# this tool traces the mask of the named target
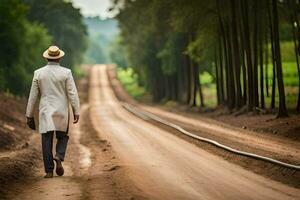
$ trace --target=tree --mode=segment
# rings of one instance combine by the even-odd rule
[[[274,46],[275,60],[277,76],[277,80],[279,96],[279,110],[277,116],[278,117],[283,117],[287,116],[287,111],[285,101],[285,94],[283,81],[282,68],[281,56],[280,43],[279,28],[278,26],[279,22],[278,15],[277,0],[272,0],[273,19],[274,27]]]
[[[110,58],[112,61],[113,62],[117,64],[117,66],[122,67],[124,68],[128,66],[127,61],[127,57],[126,50],[124,44],[123,38],[120,36],[118,36],[113,42],[109,51],[110,51]]]
[[[67,1],[59,0],[22,0],[29,8],[27,17],[31,21],[35,21],[44,25],[48,30],[50,34],[53,38],[53,44],[57,45],[67,53],[62,62],[66,67],[73,68],[75,64],[79,64],[82,60],[83,54],[86,49],[87,45],[86,35],[87,35],[86,27],[83,22],[79,9],[74,8],[71,2]]]
[[[17,0],[7,1],[6,0],[0,4],[0,24],[1,28],[0,41],[1,45],[0,62],[0,91],[8,91],[15,94],[22,95],[27,93],[31,82],[33,70],[43,65],[43,61],[41,53],[43,52],[52,40],[47,31],[42,25],[31,23],[26,19],[26,6]]]
[[[240,0],[171,0],[162,1],[156,0],[147,1],[143,0],[116,0],[114,8],[119,9],[118,19],[120,24],[121,32],[128,54],[128,60],[130,64],[142,78],[146,86],[153,95],[155,101],[166,100],[175,100],[190,106],[204,106],[204,97],[201,82],[201,73],[205,71],[213,76],[217,92],[216,97],[219,105],[224,105],[232,112],[248,111],[256,113],[261,110],[266,108],[266,97],[269,97],[269,77],[268,66],[270,61],[273,66],[271,104],[271,110],[275,109],[277,97],[276,91],[278,87],[279,101],[278,117],[286,116],[286,110],[280,44],[282,40],[291,41],[294,37],[295,53],[300,49],[297,37],[299,33],[298,19],[299,1],[289,0],[289,7],[285,1],[271,0],[254,1]],[[288,29],[279,27],[289,23],[298,25]],[[299,90],[299,104],[300,106],[300,88]],[[287,7],[293,12],[287,12]],[[297,67],[300,75],[299,63]],[[291,16],[287,20],[285,16]]]

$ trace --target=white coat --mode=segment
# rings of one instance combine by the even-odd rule
[[[61,66],[57,63],[53,62],[49,62],[47,65],[35,71],[28,101],[26,113],[26,117],[33,117],[35,105],[39,96],[40,100],[39,107],[39,133],[45,133],[49,131],[67,131],[69,124],[69,103],[70,103],[74,114],[79,116],[80,109],[80,105],[77,91],[71,70]]]

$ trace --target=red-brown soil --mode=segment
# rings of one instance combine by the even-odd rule
[[[0,198],[4,198],[4,192],[8,189],[10,184],[17,181],[21,180],[28,176],[33,171],[38,160],[40,160],[38,155],[39,151],[33,143],[37,138],[35,133],[26,127],[25,118],[25,109],[26,101],[22,99],[5,94],[1,94],[0,97],[0,165]]]

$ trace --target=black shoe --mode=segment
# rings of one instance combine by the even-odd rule
[[[46,173],[47,174],[43,177],[46,178],[53,178],[53,172],[50,172]]]
[[[63,168],[61,160],[59,158],[55,157],[54,159],[56,163],[56,173],[58,176],[62,176],[64,173],[64,168]]]

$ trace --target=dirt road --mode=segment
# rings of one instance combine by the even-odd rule
[[[80,125],[71,127],[71,142],[65,164],[67,173],[64,177],[56,177],[50,180],[41,179],[42,171],[37,173],[34,183],[18,186],[18,195],[12,194],[11,199],[149,199],[262,199],[299,199],[300,190],[285,185],[268,179],[253,173],[207,152],[196,146],[138,118],[124,110],[111,89],[108,79],[105,65],[96,65],[91,70],[89,88],[89,103],[83,106],[83,117]]]
[[[92,89],[90,98],[92,105],[92,117],[94,126],[98,129],[101,136],[111,142],[117,154],[121,156],[122,166],[128,170],[127,174],[140,189],[149,197],[156,199],[266,199],[286,199],[299,197],[299,191],[269,180],[244,170],[204,151],[185,141],[139,119],[125,111],[118,102],[109,85],[106,73],[104,66],[98,66],[93,69],[91,80],[91,85]]]

